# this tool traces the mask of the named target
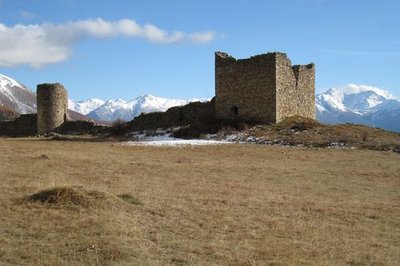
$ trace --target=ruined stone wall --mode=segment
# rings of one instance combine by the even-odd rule
[[[224,53],[216,52],[215,58],[216,116],[219,118],[266,122],[278,122],[289,116],[299,115],[305,117],[315,119],[315,68],[314,64],[293,66],[292,65],[286,54],[277,52],[254,56],[248,59],[244,59],[238,60]]]
[[[215,55],[215,77],[216,99],[216,114],[217,118],[227,119],[250,120],[264,122],[275,122],[276,118],[275,72],[275,53],[271,53],[252,57],[248,59],[242,59],[238,60],[224,53],[218,52]]]
[[[215,106],[215,102],[216,101],[212,100],[208,102],[192,102],[186,105],[173,107],[164,112],[157,112],[142,114],[135,118],[131,121],[127,123],[128,131],[136,131],[148,129],[167,128],[185,126],[189,125],[200,124],[205,125],[210,123],[214,123]]]
[[[276,122],[280,121],[286,117],[295,115],[295,108],[293,108],[293,103],[297,97],[296,88],[296,78],[290,61],[285,54],[278,54],[276,62],[276,84],[277,98],[276,102],[277,106],[276,118]]]
[[[296,114],[303,117],[315,119],[316,118],[315,109],[315,65],[313,63],[306,65],[300,65],[294,66],[294,72],[296,76],[297,86],[296,85],[297,92],[297,96],[295,100],[294,105],[297,109]]]
[[[36,135],[37,131],[37,115],[35,114],[24,114],[15,119],[16,120],[5,122],[0,122],[0,136],[19,137],[23,137],[32,136]]]
[[[68,106],[68,99],[67,92],[62,85],[58,83],[50,84],[37,84],[37,128],[38,134],[43,134],[51,132],[56,128],[63,124],[67,120],[68,114],[67,110]]]
[[[277,54],[276,68],[277,70],[276,74],[277,106],[277,123],[285,118],[296,115],[315,119],[315,69],[314,64],[292,66],[290,61],[285,54]]]

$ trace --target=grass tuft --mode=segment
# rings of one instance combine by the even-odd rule
[[[134,205],[143,205],[143,203],[138,199],[127,193],[123,193],[125,194],[121,194],[117,196],[119,198],[126,202],[131,204]]]
[[[87,191],[80,187],[53,187],[55,188],[50,188],[39,191],[31,195],[22,198],[17,202],[24,203],[35,203],[44,204],[48,206],[65,206],[72,205],[84,207],[89,207],[90,204],[97,203],[101,200],[107,199],[104,193],[97,191]]]

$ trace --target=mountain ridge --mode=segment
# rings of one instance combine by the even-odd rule
[[[27,87],[21,83],[7,76],[0,74],[0,121],[4,121],[13,120],[21,114],[29,114],[36,113],[37,108],[36,101],[36,94]],[[68,111],[69,115],[72,120],[88,120],[88,117],[78,112],[69,109]]]
[[[331,124],[349,123],[358,124],[362,124],[375,127],[380,127],[389,130],[400,132],[400,101],[389,92],[380,88],[366,85],[350,84],[344,86],[331,88],[324,92],[316,95],[316,119],[324,123]],[[81,101],[68,100],[69,110],[75,111],[75,117],[80,117],[77,113],[81,114],[91,119],[110,122],[119,119],[129,121],[142,113],[158,112],[162,112],[172,107],[184,105],[194,101],[201,101],[197,99],[188,100],[160,98],[150,94],[145,94],[130,100],[117,99],[113,100],[104,100],[96,98],[92,98]],[[36,112],[36,96],[29,88],[11,78],[0,74],[0,105],[22,114]]]
[[[29,88],[13,79],[2,74],[0,74],[0,104],[19,113],[32,113],[36,112],[36,96]]]
[[[332,124],[347,123],[362,124],[375,127],[379,127],[390,130],[400,132],[400,101],[389,92],[376,87],[361,85],[349,84],[342,87],[332,88],[323,93],[316,95],[316,112],[317,120],[325,123]]]
[[[170,99],[158,97],[148,94],[146,94],[135,98],[131,100],[125,100],[121,99],[113,100],[108,100],[102,105],[88,113],[88,116],[97,119],[108,121],[119,119],[127,121],[131,120],[142,113],[158,112],[162,112],[172,107],[185,105],[193,100]]]

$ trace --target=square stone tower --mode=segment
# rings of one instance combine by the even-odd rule
[[[292,66],[290,61],[284,53],[275,52],[259,55],[246,59],[236,59],[223,52],[215,52],[215,80],[216,102],[216,117],[222,119],[232,119],[268,123],[275,123],[280,121],[287,117],[297,115],[315,119],[315,68],[314,64]]]

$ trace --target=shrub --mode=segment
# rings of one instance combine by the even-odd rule
[[[126,133],[127,123],[123,120],[119,118],[117,120],[113,121],[112,125],[110,129],[110,131],[111,135],[118,136],[120,136]]]

